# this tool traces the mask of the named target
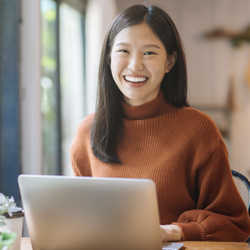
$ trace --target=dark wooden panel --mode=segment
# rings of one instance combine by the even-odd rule
[[[18,202],[19,198],[17,179],[20,169],[19,127],[19,50],[19,0],[0,0],[0,191],[6,195],[13,196]]]

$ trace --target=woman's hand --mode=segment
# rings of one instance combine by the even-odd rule
[[[182,232],[180,228],[176,225],[160,225],[160,229],[162,240],[163,242],[170,241],[180,241],[182,238]]]

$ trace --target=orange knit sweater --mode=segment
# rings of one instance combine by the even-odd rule
[[[71,147],[71,157],[72,165],[75,175],[80,176],[109,177],[144,178],[152,179],[156,183],[161,225],[175,223],[182,228],[183,240],[235,241],[245,241],[250,233],[250,222],[246,208],[234,184],[229,166],[227,150],[219,131],[212,120],[208,116],[197,110],[188,107],[176,108],[168,104],[162,92],[156,99],[141,106],[133,107],[123,103],[124,113],[123,123],[124,127],[123,136],[117,148],[117,156],[122,161],[121,165],[103,163],[93,155],[90,143],[90,129],[94,115],[87,116],[82,122],[79,127]]]

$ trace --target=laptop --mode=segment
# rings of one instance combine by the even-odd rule
[[[18,181],[29,234],[33,250],[134,250],[147,250],[178,249],[184,244],[180,243],[166,243],[163,247],[160,236],[158,207],[155,184],[152,180],[144,179],[110,178],[77,177],[61,176],[31,175],[19,175]]]

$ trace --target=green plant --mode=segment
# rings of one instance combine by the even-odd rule
[[[0,250],[5,250],[6,248],[6,250],[10,248],[10,247],[14,242],[17,235],[15,234],[17,233],[4,231],[2,232],[0,232]]]
[[[0,193],[0,226],[4,226],[5,224],[4,219],[7,217],[12,217],[12,213],[11,211],[15,206],[16,208],[16,204],[13,197],[9,197],[4,195],[5,194]],[[0,250],[5,250],[9,249],[12,244],[14,243],[16,236],[17,236],[15,232],[3,231],[1,232],[0,233]]]
[[[11,211],[16,205],[14,198],[12,197],[5,196],[4,194],[0,193],[0,226],[1,226],[5,225],[4,218],[5,220],[6,216],[8,217],[12,217],[12,213]]]

